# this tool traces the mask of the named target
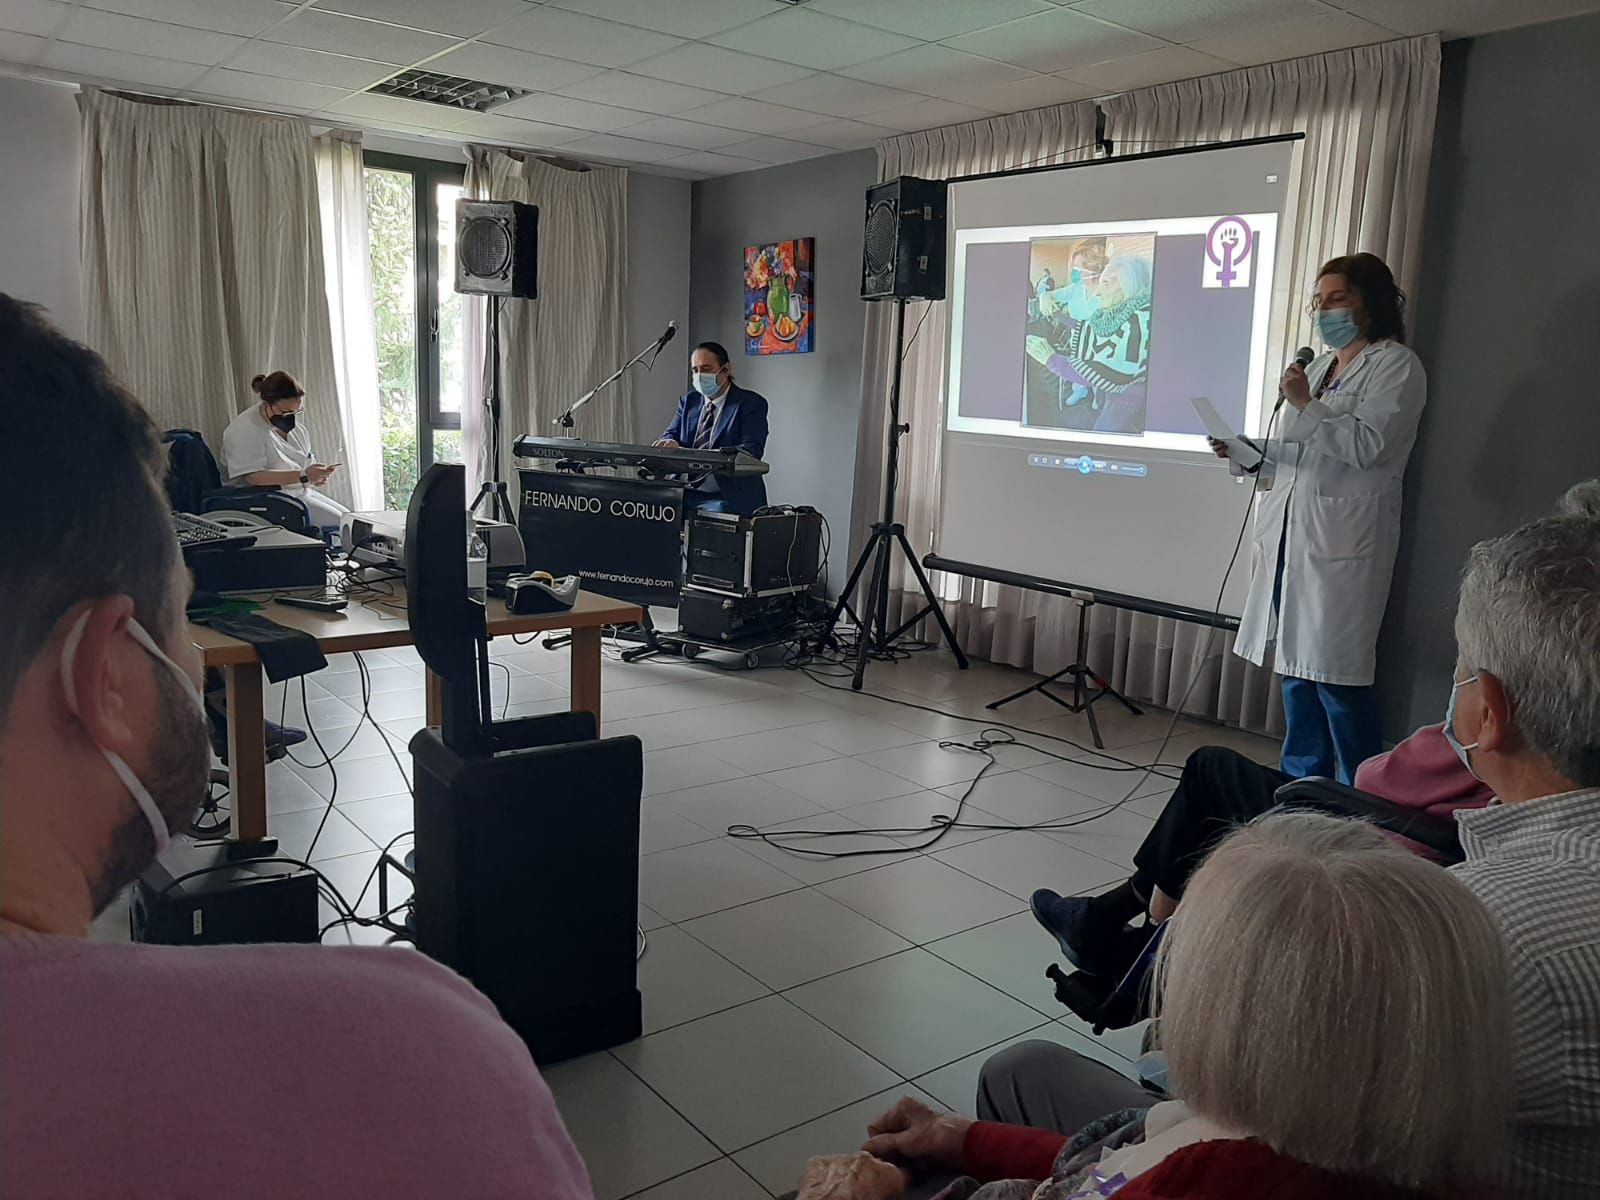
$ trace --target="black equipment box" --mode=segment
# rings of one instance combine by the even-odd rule
[[[315,943],[319,941],[318,876],[302,868],[282,862],[228,861],[226,845],[201,845],[179,838],[137,879],[130,905],[130,935],[134,942],[170,945],[205,945],[255,943]],[[187,872],[218,868],[177,883]]]
[[[694,512],[689,524],[687,586],[730,595],[756,597],[786,595],[809,590],[819,578],[822,546],[822,516],[812,509],[771,512],[748,517],[712,512]]]
[[[194,554],[190,562],[194,575],[196,590],[222,593],[325,587],[327,582],[327,545],[320,538],[304,536],[275,526],[250,527],[257,540],[253,545]]]
[[[790,592],[769,596],[744,597],[693,587],[685,587],[680,596],[678,634],[697,641],[709,643],[741,642],[754,639],[781,639],[795,628],[797,621],[797,596]]]

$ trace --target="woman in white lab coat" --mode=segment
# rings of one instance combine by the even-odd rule
[[[294,377],[283,370],[253,377],[251,385],[260,402],[239,413],[225,429],[222,443],[223,473],[229,485],[275,486],[304,500],[314,527],[337,532],[346,508],[320,490],[338,467],[317,462],[307,431],[297,423],[304,403],[305,391]]]
[[[1400,532],[1402,479],[1426,400],[1426,371],[1404,342],[1403,297],[1383,260],[1369,253],[1333,259],[1319,273],[1312,302],[1319,336],[1331,348],[1304,369],[1292,364],[1282,379],[1283,406],[1259,472],[1251,584],[1234,651],[1256,665],[1273,664],[1281,675],[1286,726],[1280,769],[1291,776],[1322,775],[1349,783],[1358,764],[1382,750],[1378,711],[1373,688],[1377,639],[1387,601]]]

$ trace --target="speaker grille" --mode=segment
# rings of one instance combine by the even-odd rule
[[[505,279],[510,273],[513,250],[512,233],[506,221],[486,216],[477,216],[465,221],[458,233],[458,255],[461,266],[468,274],[481,278]]]
[[[892,276],[895,268],[898,228],[898,202],[893,199],[884,199],[873,204],[868,213],[864,236],[864,256],[867,276],[874,280]]]

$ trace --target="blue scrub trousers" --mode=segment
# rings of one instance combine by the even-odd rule
[[[693,490],[685,491],[685,506],[687,510],[711,513],[727,513],[732,511],[719,493],[711,493]]]
[[[1357,766],[1382,751],[1381,728],[1375,692],[1372,686],[1331,684],[1285,675],[1281,681],[1286,730],[1280,757],[1280,771],[1292,778],[1315,776],[1334,778],[1346,785],[1352,784]],[[1280,540],[1274,587],[1274,612],[1278,610],[1283,578],[1283,544]]]

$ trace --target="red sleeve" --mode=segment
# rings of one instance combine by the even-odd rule
[[[1035,1128],[976,1120],[969,1128],[963,1146],[963,1171],[982,1182],[1010,1179],[1045,1180],[1050,1178],[1056,1156],[1068,1140],[1065,1135]]]

